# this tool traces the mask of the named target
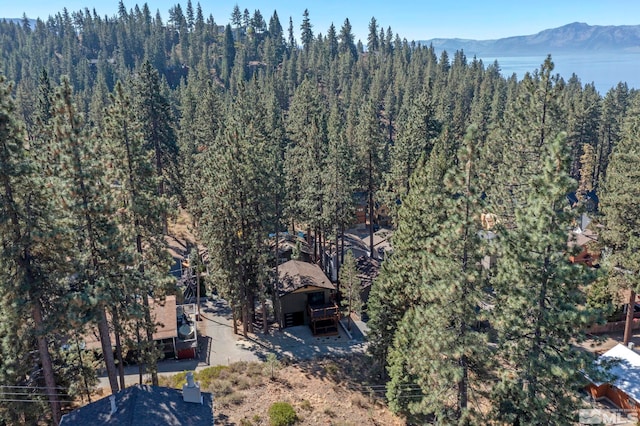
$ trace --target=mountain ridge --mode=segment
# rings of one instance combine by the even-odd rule
[[[517,36],[488,40],[479,40],[455,38],[437,38],[418,41],[421,45],[432,45],[437,50],[455,51],[462,50],[468,55],[484,56],[488,55],[511,56],[524,56],[545,54],[603,52],[640,53],[640,25],[627,25],[613,26],[591,25],[581,22],[574,22],[560,27],[543,30],[535,34]]]

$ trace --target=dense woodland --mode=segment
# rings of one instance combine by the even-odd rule
[[[230,303],[244,333],[250,332],[253,308],[274,294],[273,256],[267,236],[287,229],[308,228],[317,255],[354,222],[354,191],[367,191],[371,214],[375,203],[391,205],[394,222],[393,253],[384,263],[369,300],[371,355],[387,383],[389,406],[412,422],[540,424],[567,424],[573,422],[584,371],[589,371],[590,357],[571,346],[584,338],[583,329],[610,313],[614,289],[640,287],[639,168],[640,97],[623,82],[603,95],[575,76],[566,81],[554,74],[551,56],[520,79],[502,77],[498,63],[486,64],[459,51],[437,54],[432,47],[413,44],[371,18],[367,40],[355,40],[349,20],[326,29],[315,28],[306,9],[299,20],[235,7],[228,16],[214,17],[190,2],[172,7],[165,22],[145,4],[128,10],[122,2],[116,17],[100,16],[95,10],[63,11],[33,25],[0,21],[1,58],[0,109],[0,384],[0,424],[59,421],[61,405],[92,387],[97,367],[106,369],[113,392],[122,387],[123,352],[132,348],[156,384],[158,350],[154,346],[147,294],[159,299],[176,291],[164,237],[179,211],[188,211],[197,237],[208,250],[210,282]],[[594,189],[600,197],[602,214],[595,216],[606,255],[598,272],[568,262],[568,233],[583,208],[567,204],[566,194],[576,191],[580,199]],[[104,350],[102,354],[82,350],[80,333],[86,325],[98,326]],[[480,219],[483,214],[497,219],[489,239]],[[497,258],[490,270],[479,266],[486,255]],[[116,350],[110,350],[109,330],[116,333]]]

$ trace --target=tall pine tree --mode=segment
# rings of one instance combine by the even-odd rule
[[[543,146],[547,153],[541,158],[542,166],[537,175],[530,177],[527,183],[531,189],[524,204],[515,208],[514,229],[499,229],[500,254],[497,263],[497,273],[492,282],[496,298],[492,324],[498,332],[498,349],[495,355],[500,371],[498,382],[493,387],[493,413],[498,421],[513,424],[572,424],[579,391],[583,384],[583,372],[591,363],[590,355],[576,348],[573,344],[584,339],[584,329],[592,319],[587,309],[580,308],[586,303],[583,288],[594,278],[587,269],[568,261],[567,232],[577,213],[566,203],[566,194],[575,188],[575,181],[568,176],[569,166],[564,134]]]
[[[629,108],[629,113],[623,126],[621,139],[613,149],[608,165],[604,187],[601,196],[600,208],[603,215],[604,228],[602,232],[602,240],[610,253],[607,259],[611,278],[618,283],[618,287],[629,289],[629,307],[635,304],[636,295],[640,290],[640,208],[634,200],[636,196],[640,194],[640,173],[638,166],[640,159],[640,152],[638,145],[640,138],[640,99],[637,95]],[[625,345],[630,339],[634,309],[628,309],[624,338]]]

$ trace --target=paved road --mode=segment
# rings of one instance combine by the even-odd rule
[[[296,359],[309,359],[319,356],[341,356],[355,352],[362,352],[367,349],[364,337],[366,326],[357,320],[352,326],[351,337],[341,328],[339,336],[321,337],[313,336],[309,327],[305,326],[292,327],[282,330],[274,329],[266,336],[259,331],[245,338],[240,335],[234,335],[230,308],[225,301],[214,297],[201,306],[202,320],[198,322],[200,355],[198,360],[164,360],[159,363],[159,373],[168,375],[187,370],[200,370],[209,366],[224,365],[239,361],[264,361],[268,353],[275,353],[279,358],[286,357]],[[126,385],[139,383],[138,366],[130,366],[125,369],[125,381]],[[102,375],[99,386],[108,388],[108,379]],[[150,380],[149,376],[143,376],[143,380]]]

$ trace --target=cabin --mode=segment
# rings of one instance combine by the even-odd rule
[[[369,215],[368,208],[368,193],[365,191],[358,191],[353,194],[353,198],[355,207],[355,225],[367,223],[368,215]]]
[[[177,305],[175,296],[171,295],[166,297],[162,304],[152,298],[148,298],[152,318],[157,326],[152,338],[162,349],[165,357],[173,357],[179,359],[197,358],[196,304]],[[86,348],[90,350],[101,350],[101,345],[98,331],[95,326],[85,331],[84,340]],[[112,347],[115,347],[115,336],[112,332],[111,339]],[[135,341],[133,335],[131,339]]]
[[[270,241],[269,241],[271,252],[277,255],[278,263],[283,263],[292,259],[293,257],[303,261],[310,262],[313,256],[313,249],[309,244],[306,238],[306,233],[300,232],[294,235],[287,232],[283,232],[278,235],[277,254],[276,249],[275,234],[269,235]]]
[[[622,410],[628,410],[640,417],[640,355],[630,348],[621,344],[619,344],[601,355],[597,361],[600,365],[605,361],[611,364],[608,372],[613,377],[611,380],[604,382],[589,379],[590,383],[587,387],[587,391],[594,400],[604,402],[608,405],[613,405]]]
[[[597,246],[598,239],[598,235],[585,225],[576,228],[571,234],[568,243],[569,248],[573,248],[577,249],[575,254],[570,256],[569,257],[570,262],[576,264],[583,264],[595,268],[599,267],[600,252]],[[586,222],[583,214],[582,224]]]
[[[281,328],[303,325],[308,325],[314,335],[338,335],[340,313],[339,308],[335,300],[336,294],[336,288],[318,265],[297,260],[290,260],[278,266],[278,279],[276,293],[276,316]]]

